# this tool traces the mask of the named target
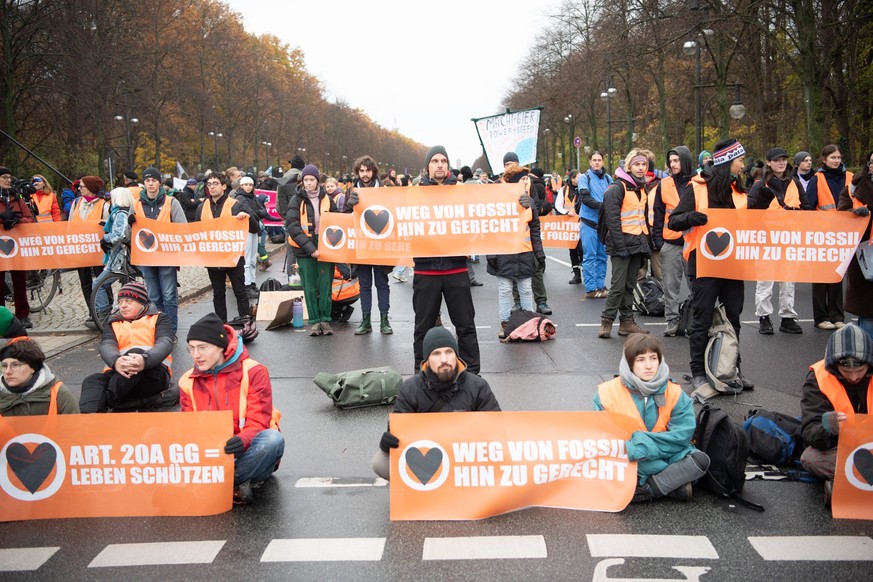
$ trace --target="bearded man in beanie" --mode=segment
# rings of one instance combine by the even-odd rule
[[[187,337],[187,349],[195,365],[179,379],[181,410],[185,412],[231,410],[233,414],[232,435],[226,442],[223,452],[234,455],[234,503],[248,504],[253,501],[252,488],[269,478],[278,467],[284,452],[284,438],[278,429],[279,412],[273,408],[271,383],[268,369],[250,357],[241,339],[233,328],[225,324],[219,316],[213,313],[205,316],[192,325]],[[244,390],[245,397],[241,400],[240,390]]]
[[[18,223],[35,223],[35,218],[28,204],[22,199],[20,195],[12,190],[13,177],[11,172],[8,168],[0,167],[0,217],[4,229],[10,232]],[[15,315],[27,329],[32,328],[32,324],[29,318],[29,307],[27,293],[27,280],[26,271],[10,271],[12,280],[15,309]],[[5,305],[5,293],[0,292],[0,306]],[[6,272],[0,271],[0,281]]]
[[[484,411],[501,411],[500,407],[487,382],[477,375],[469,373],[464,361],[458,358],[458,344],[453,334],[443,327],[433,327],[426,334],[423,341],[424,353],[428,354],[427,359],[421,363],[419,372],[402,383],[393,409],[394,413],[467,412]],[[379,444],[380,449],[373,458],[372,465],[374,472],[384,479],[389,480],[390,466],[389,449],[399,447],[399,439],[390,432],[390,429],[384,433]]]
[[[155,308],[149,301],[148,292],[145,286],[138,282],[128,282],[117,293],[117,313],[113,313],[107,321],[99,347],[100,354],[107,366],[102,373],[92,374],[83,380],[79,406],[81,413],[90,413],[157,409],[175,405],[179,395],[170,387],[172,352],[176,339],[169,317]]]

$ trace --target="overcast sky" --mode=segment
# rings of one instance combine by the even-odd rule
[[[344,0],[309,0],[305,2],[269,0],[226,0],[230,7],[243,15],[246,31],[257,34],[269,33],[304,51],[307,69],[321,80],[329,100],[338,98],[366,112],[376,123],[389,129],[397,129],[403,134],[428,146],[439,144],[446,146],[452,164],[470,165],[482,152],[472,119],[500,113],[499,106],[535,40],[538,27],[550,24],[546,15],[553,11],[559,0],[444,0],[440,2],[419,2],[415,0],[378,0],[367,2]]]

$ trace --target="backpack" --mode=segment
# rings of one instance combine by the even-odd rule
[[[346,409],[380,405],[393,403],[396,399],[402,379],[399,373],[389,367],[381,367],[330,374],[321,371],[312,381],[329,396],[337,408]]]
[[[718,407],[706,404],[696,415],[696,427],[692,442],[697,448],[707,454],[710,459],[710,465],[706,473],[699,482],[700,486],[719,496],[727,498],[735,498],[747,506],[760,511],[764,510],[762,506],[748,501],[739,496],[744,486],[746,461],[749,453],[749,445],[748,438],[744,430],[730,419],[728,415]]]
[[[260,285],[259,290],[262,292],[267,292],[278,291],[282,290],[283,285],[275,278],[269,278]]]
[[[663,290],[659,281],[651,275],[648,275],[642,279],[638,280],[633,290],[633,308],[641,314],[646,315],[660,317],[664,316],[665,312],[665,302]]]
[[[684,336],[688,335],[688,329],[690,324],[691,314],[691,298],[689,297],[679,305],[679,315],[677,336]]]
[[[742,392],[742,384],[738,377],[737,365],[739,357],[739,347],[737,335],[733,327],[727,318],[723,305],[717,305],[713,312],[712,323],[708,333],[709,337],[704,356],[705,372],[710,386],[720,393],[738,394]]]
[[[606,222],[603,203],[598,210],[598,221],[596,226],[596,230],[598,239],[602,244],[606,244],[607,239],[609,231],[607,222]]]
[[[556,334],[556,328],[553,322],[547,317],[534,312],[523,310],[517,310],[512,312],[506,326],[505,333],[506,337],[500,341],[503,343],[528,341],[539,342],[546,341],[553,338]]]
[[[769,463],[784,465],[799,457],[802,447],[799,435],[801,424],[801,417],[793,417],[782,413],[765,410],[753,410],[749,411],[743,426],[748,437],[751,453],[757,457]]]

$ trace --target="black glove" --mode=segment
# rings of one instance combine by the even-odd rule
[[[543,266],[546,262],[546,256],[544,255],[537,255],[536,257],[537,263],[538,261],[539,266]]]
[[[860,206],[862,207],[855,208],[851,211],[858,216],[862,217],[866,217],[870,215],[870,212],[867,206]]]
[[[8,231],[12,230],[13,227],[18,224],[20,220],[16,217],[17,218],[6,219],[3,221],[3,225],[5,230]]]
[[[707,224],[708,220],[707,215],[701,212],[697,211],[692,211],[688,213],[688,222],[693,226],[701,226]]]
[[[106,239],[101,239],[100,244],[101,248],[105,254],[110,252],[112,248],[112,244],[105,240]]]
[[[234,436],[227,440],[224,450],[225,454],[232,454],[236,459],[242,456],[245,450],[245,446],[243,440],[238,436]]]
[[[352,190],[347,197],[345,201],[345,207],[352,208],[359,203],[359,196],[356,190]]]
[[[130,213],[128,216],[128,224],[131,225],[135,224],[136,220],[136,217],[134,213]]]
[[[382,436],[380,442],[379,447],[383,452],[388,453],[391,448],[398,448],[399,444],[398,438],[388,431],[385,431]]]
[[[522,207],[527,209],[531,208],[531,198],[527,193],[523,194],[519,197],[519,203]]]
[[[488,269],[494,270],[496,272],[498,269],[498,264],[496,256],[495,258],[488,258],[487,261],[487,265]]]

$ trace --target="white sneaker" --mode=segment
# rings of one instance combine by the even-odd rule
[[[837,329],[836,325],[833,323],[829,321],[823,321],[815,325],[818,329],[827,330],[832,330]]]
[[[837,329],[841,329],[841,328],[845,327],[846,324],[844,322],[840,321],[836,322],[835,321],[832,325]]]

